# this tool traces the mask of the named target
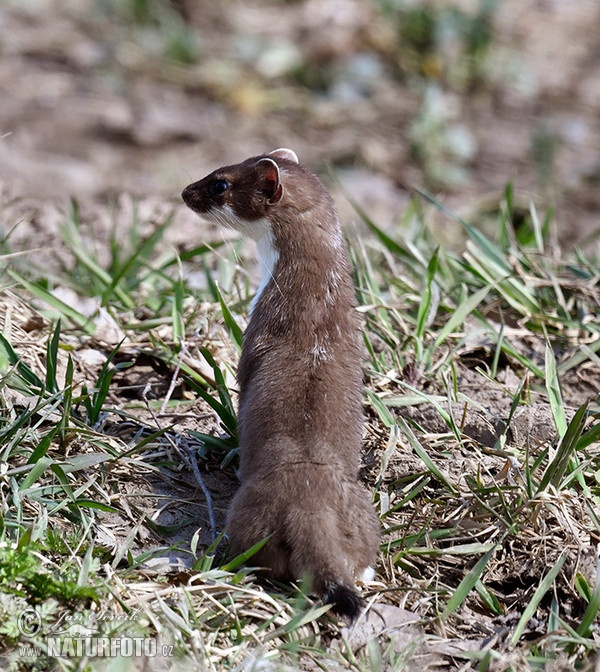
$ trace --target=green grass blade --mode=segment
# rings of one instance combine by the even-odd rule
[[[550,485],[557,489],[560,489],[561,481],[568,468],[570,461],[576,454],[578,443],[585,426],[589,401],[587,401],[576,412],[568,426],[564,435],[560,441],[554,457],[548,466],[541,480],[537,490],[538,493],[544,490]]]
[[[595,622],[600,611],[600,585],[597,585],[591,596],[590,600],[577,631],[577,634],[586,638],[590,636],[592,627]]]
[[[588,345],[582,344],[575,353],[558,366],[558,373],[563,374],[572,369],[578,367],[583,363],[589,360],[596,363],[597,366],[600,366],[600,359],[596,354],[599,349],[600,351],[600,337],[595,342]]]
[[[140,244],[135,246],[132,254],[110,274],[110,282],[107,286],[102,296],[102,305],[104,306],[108,304],[112,295],[115,294],[119,284],[132,270],[136,270],[138,265],[143,265],[143,260],[147,259],[163,237],[165,231],[172,222],[174,215],[172,214],[144,240]],[[135,307],[135,298],[121,289],[120,300],[125,299],[124,304],[129,307]],[[179,258],[176,257],[172,263],[179,263]],[[133,301],[133,305],[129,306],[130,301]]]
[[[186,376],[185,381],[217,414],[221,422],[231,437],[237,437],[237,420],[235,415],[228,406],[224,404],[213,396],[196,381]]]
[[[578,439],[576,450],[579,451],[584,449],[596,442],[600,442],[600,422],[590,427],[586,432],[582,434],[579,440]]]
[[[131,309],[135,308],[135,300],[127,292],[117,285],[113,287],[113,279],[110,274],[100,267],[87,253],[84,249],[74,246],[73,251],[79,261],[94,276],[100,281],[101,285],[107,288],[103,293],[102,298],[102,305],[107,305],[108,301],[105,297],[114,295],[126,308]]]
[[[62,408],[62,418],[57,426],[60,432],[60,438],[61,444],[64,444],[68,428],[70,424],[70,419],[73,411],[72,407],[73,393],[73,386],[74,366],[71,354],[69,352],[67,363],[65,377],[65,387],[62,393],[62,399],[63,403]]]
[[[7,269],[7,273],[17,282],[30,292],[31,294],[39,299],[58,312],[59,314],[68,318],[78,327],[84,330],[87,334],[92,335],[95,331],[95,326],[92,321],[64,302],[53,295],[47,290],[36,284],[26,279],[11,269]]]
[[[214,285],[214,290],[221,308],[223,318],[231,338],[238,351],[241,352],[243,337],[243,332],[234,318],[226,302],[223,297],[217,282]]]
[[[443,483],[452,493],[456,494],[458,490],[449,479],[435,464],[431,459],[404,418],[398,416],[396,420],[402,432],[409,442],[412,448],[425,464],[427,468],[439,482]]]
[[[376,393],[369,389],[366,389],[366,395],[386,427],[391,428],[396,424],[396,418],[382,400],[378,397]]]
[[[434,348],[439,347],[454,330],[464,323],[465,319],[482,303],[492,288],[488,284],[468,297],[465,301],[460,303],[456,308],[448,321],[440,331],[434,343]]]
[[[444,620],[458,609],[468,596],[471,591],[481,579],[481,576],[489,560],[495,552],[498,547],[494,546],[484,554],[462,580],[454,593],[446,605],[441,617]]]
[[[163,270],[182,262],[194,261],[197,257],[201,257],[217,250],[225,244],[225,241],[218,241],[213,243],[200,245],[191,249],[178,251],[177,255],[165,261],[160,265],[160,269]]]
[[[434,306],[433,297],[433,285],[438,266],[438,260],[439,248],[437,248],[429,261],[426,272],[426,281],[418,311],[415,335],[417,339],[422,340],[427,325],[431,320],[431,313]]]
[[[23,391],[32,394],[39,394],[43,392],[44,388],[44,383],[32,370],[32,369],[23,362],[10,343],[3,334],[0,334],[0,369],[8,370],[10,366],[14,369],[25,385],[17,386]]]
[[[183,315],[184,313],[184,309],[183,305],[185,292],[181,275],[180,274],[173,287],[172,312],[173,339],[176,344],[181,344],[185,338],[185,327]]]
[[[481,277],[488,283],[497,287],[499,292],[506,302],[522,314],[528,316],[541,312],[540,304],[528,287],[520,280],[514,277],[513,272],[505,273],[503,268],[494,264],[492,259],[484,257],[481,250],[477,249],[469,241],[464,257],[473,272]]]
[[[513,345],[509,343],[507,339],[503,339],[501,345],[502,352],[513,358],[530,371],[537,377],[543,380],[545,379],[545,372],[537,366],[532,360],[518,352],[518,351]]]
[[[500,355],[502,351],[502,346],[504,339],[504,335],[505,325],[501,323],[498,333],[498,337],[494,351],[494,355],[490,377],[494,380],[497,376],[498,370],[498,366],[500,359]]]
[[[410,263],[414,263],[414,258],[407,251],[404,247],[394,240],[378,227],[368,215],[365,210],[361,208],[358,204],[351,200],[351,204],[366,225],[375,235],[383,245],[387,249],[396,256]]]
[[[42,455],[34,465],[27,475],[19,485],[19,490],[21,491],[28,490],[46,470],[50,466],[55,463],[52,458]]]
[[[493,593],[484,585],[479,578],[474,586],[483,602],[490,611],[492,613],[497,616],[502,616],[504,612],[502,606]]]
[[[55,327],[52,337],[48,339],[46,353],[46,389],[53,393],[58,390],[57,377],[56,379],[58,364],[58,351],[61,326],[60,320],[58,320]]]
[[[232,559],[232,560],[220,568],[222,571],[231,572],[247,562],[252,557],[270,540],[270,535],[259,541],[246,551]]]
[[[91,540],[88,548],[82,561],[80,569],[78,574],[77,581],[77,585],[81,587],[87,585],[91,570],[94,563],[93,558],[93,548],[94,550],[93,540]]]
[[[511,640],[512,645],[516,646],[520,639],[528,623],[534,615],[541,601],[551,588],[563,565],[568,555],[568,551],[564,550],[559,557],[556,563],[540,583],[533,596],[523,613],[516,627]]]
[[[448,428],[453,434],[457,441],[461,442],[463,437],[461,430],[450,413],[444,409],[438,401],[436,397],[423,392],[417,388],[407,383],[402,383],[403,387],[409,390],[414,394],[433,406],[445,422]]]
[[[488,238],[478,229],[466,223],[462,223],[464,228],[469,237],[483,256],[478,258],[482,261],[490,262],[495,269],[498,275],[507,277],[512,275],[513,270],[503,251]]]
[[[557,373],[556,361],[551,346],[547,340],[545,352],[545,382],[554,421],[559,436],[563,437],[567,429],[567,423],[565,414],[564,405]]]
[[[544,253],[544,241],[547,231],[545,228],[548,223],[548,217],[545,218],[544,227],[541,223],[535,205],[531,201],[529,209],[537,248],[540,253]]]
[[[28,464],[33,464],[37,463],[45,456],[51,445],[57,433],[61,430],[60,424],[54,426],[51,430],[38,444],[27,461]]]
[[[112,362],[119,350],[123,342],[123,339],[111,352],[103,364],[97,380],[95,390],[91,397],[85,405],[88,413],[88,423],[93,427],[98,421],[108,394],[113,377],[118,369],[117,367],[111,367]],[[130,366],[126,362],[125,367]]]
[[[528,377],[526,375],[520,382],[516,391],[512,397],[511,406],[510,405],[509,413],[506,419],[504,429],[498,438],[495,445],[496,448],[503,450],[508,432],[509,432],[514,415],[519,407],[521,407],[523,390]]]
[[[227,409],[231,417],[235,418],[235,407],[225,380],[225,378],[221,369],[210,352],[207,348],[201,348],[200,351],[207,362],[211,367],[213,371],[215,382],[217,392],[222,405]]]

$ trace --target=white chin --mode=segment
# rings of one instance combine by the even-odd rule
[[[217,208],[213,208],[206,212],[206,216],[213,221],[218,224],[230,227],[238,231],[245,236],[256,241],[258,241],[271,231],[271,224],[267,218],[262,218],[251,220],[241,217],[234,211],[230,205],[224,205]]]

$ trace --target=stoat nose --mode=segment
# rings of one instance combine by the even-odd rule
[[[189,205],[192,198],[193,193],[192,186],[194,185],[188,185],[181,193],[181,197],[186,204]]]

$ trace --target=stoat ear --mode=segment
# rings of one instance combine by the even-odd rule
[[[270,152],[268,156],[273,156],[276,158],[280,158],[298,164],[299,162],[298,156],[296,154],[293,150],[286,148],[280,148]]]
[[[268,204],[273,205],[277,204],[283,196],[283,186],[281,183],[279,167],[275,161],[269,158],[263,158],[258,161],[257,167],[264,183],[264,192],[267,197]]]

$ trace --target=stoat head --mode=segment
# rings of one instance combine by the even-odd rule
[[[258,241],[266,234],[269,227],[269,220],[274,208],[280,204],[286,194],[286,185],[281,173],[298,166],[298,158],[292,150],[282,148],[261,156],[253,157],[239,164],[219,168],[201,180],[187,186],[182,193],[182,197],[187,206],[196,212],[218,223],[227,225]]]

